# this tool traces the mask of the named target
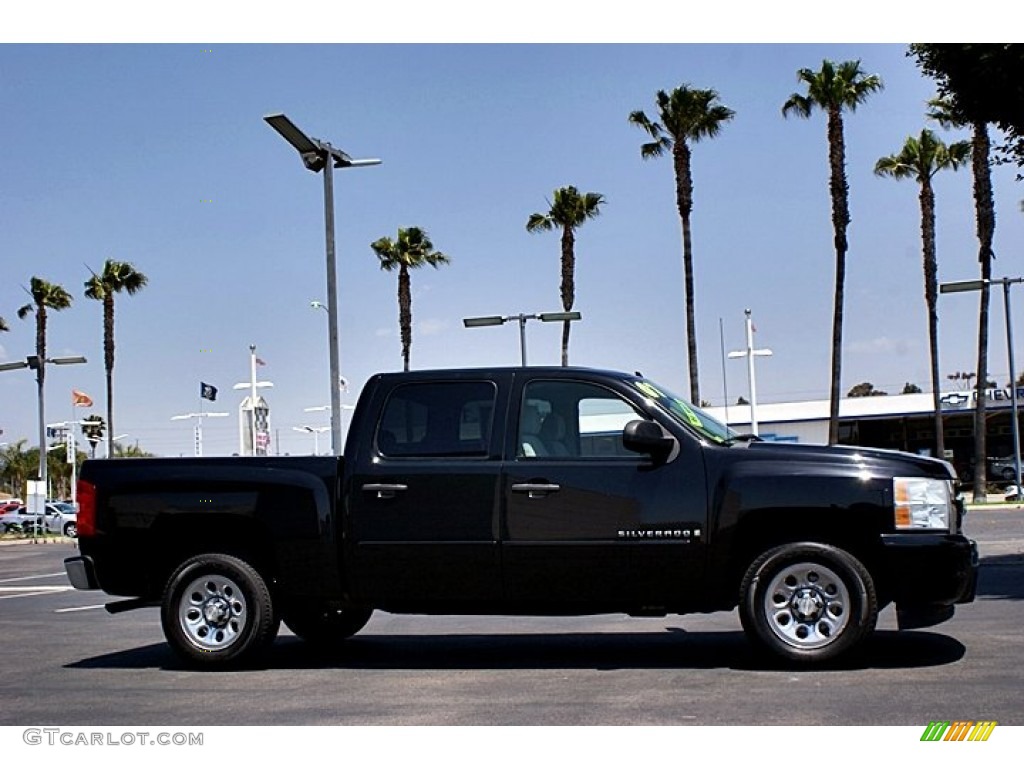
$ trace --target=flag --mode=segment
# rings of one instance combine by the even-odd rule
[[[211,385],[201,382],[200,393],[201,398],[212,401],[216,401],[217,388]]]
[[[91,397],[84,393],[73,389],[72,392],[72,402],[73,406],[92,407],[93,405],[93,401]]]
[[[263,360],[257,357],[255,360],[256,364],[260,366],[264,366],[267,364]]]

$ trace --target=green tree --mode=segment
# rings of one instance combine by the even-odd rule
[[[826,113],[830,174],[829,188],[831,200],[836,263],[833,323],[830,399],[829,443],[838,443],[839,425],[839,411],[846,262],[848,244],[846,232],[850,221],[848,196],[849,192],[845,169],[845,144],[843,110],[853,111],[872,94],[883,89],[883,84],[879,76],[865,74],[858,60],[837,63],[826,60],[819,71],[804,68],[798,71],[798,80],[806,86],[806,96],[794,92],[782,107],[783,116],[794,114],[807,119],[816,108]]]
[[[107,415],[106,419],[107,433],[107,451],[110,456],[113,429],[113,374],[115,354],[114,325],[114,296],[123,291],[132,296],[146,286],[149,279],[130,263],[107,259],[100,275],[93,272],[91,277],[85,282],[85,297],[102,302],[103,312],[104,359],[106,383]]]
[[[398,294],[400,330],[403,362],[405,371],[410,370],[410,354],[412,342],[412,300],[410,270],[429,265],[436,268],[450,263],[450,258],[442,252],[436,251],[425,230],[418,227],[398,228],[397,238],[381,237],[370,245],[379,259],[381,269],[389,272],[398,270]]]
[[[1024,44],[1015,43],[912,44],[909,51],[925,74],[936,80],[940,95],[946,98],[950,109],[960,123],[973,125],[979,122],[996,124],[1005,134],[1008,142],[999,148],[1004,160],[1024,168],[1024,111],[1020,108],[1024,100]]]
[[[26,448],[27,440],[20,439],[0,449],[0,472],[12,494],[19,497],[24,496],[26,480],[35,476],[37,460],[37,454],[31,457]]]
[[[43,413],[46,351],[46,340],[48,311],[61,311],[70,307],[72,303],[72,296],[61,286],[33,276],[30,281],[29,292],[32,298],[32,303],[22,306],[17,312],[19,318],[23,319],[34,313],[36,321],[36,362],[38,396],[40,411],[40,422],[45,424],[45,417]],[[41,457],[37,456],[39,467],[39,478],[43,480],[46,476],[46,465]],[[45,443],[45,437],[40,435],[40,442]]]
[[[575,231],[586,221],[597,217],[600,213],[600,206],[606,202],[600,193],[580,193],[575,186],[567,186],[555,190],[547,212],[530,214],[525,229],[531,233],[555,230],[561,230],[561,275],[560,292],[563,310],[567,312],[572,310],[575,299]],[[561,366],[568,366],[568,351],[571,321],[566,320],[563,324],[561,348]]]
[[[906,382],[902,390],[901,389],[901,394],[918,394],[922,392],[921,388],[917,385],[909,382]]]
[[[869,382],[864,382],[855,386],[848,392],[847,397],[851,398],[880,396],[885,396],[889,394],[884,391],[878,390]]]
[[[898,154],[880,158],[875,165],[875,174],[898,179],[914,179],[919,186],[923,264],[928,325],[936,441],[936,457],[944,457],[944,442],[940,396],[937,298],[938,294],[937,263],[935,240],[935,201],[932,179],[941,170],[956,170],[970,158],[971,146],[969,142],[958,142],[948,146],[931,131],[924,128],[918,137],[908,137]]]
[[[691,145],[705,139],[717,136],[725,123],[732,119],[735,113],[720,103],[718,93],[710,89],[694,89],[685,84],[668,92],[659,89],[656,95],[659,122],[652,120],[640,109],[629,114],[629,122],[645,131],[653,141],[641,145],[641,156],[644,160],[671,154],[676,182],[676,201],[682,226],[685,305],[687,328],[688,365],[691,402],[700,402],[698,361],[695,322],[695,297],[691,225],[691,215],[693,207],[693,186],[691,165],[692,153]]]
[[[970,124],[972,130],[971,155],[977,239],[979,244],[978,257],[982,281],[979,308],[977,367],[977,394],[974,427],[974,455],[973,500],[977,503],[987,502],[987,438],[987,399],[984,384],[988,379],[988,346],[991,266],[994,255],[992,247],[995,227],[994,196],[991,175],[991,145],[987,123],[982,120],[974,120]],[[949,99],[937,98],[929,101],[928,116],[944,127],[963,127],[967,124],[960,118]]]
[[[117,458],[146,458],[153,457],[155,454],[149,452],[139,447],[137,443],[134,445],[123,446],[118,443],[114,443],[113,456]]]

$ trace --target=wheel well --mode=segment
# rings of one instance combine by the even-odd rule
[[[863,564],[875,582],[880,601],[884,599],[883,585],[879,583],[882,575],[881,562],[881,545],[878,536],[867,526],[860,526],[858,530],[851,526],[843,527],[842,519],[837,525],[835,511],[824,509],[793,513],[781,510],[750,517],[739,524],[732,541],[728,558],[726,590],[733,600],[738,594],[743,576],[753,561],[766,551],[786,543],[811,542],[834,546],[847,552]]]
[[[219,553],[233,556],[246,562],[259,572],[269,585],[273,580],[277,569],[271,537],[264,526],[251,518],[228,519],[214,518],[204,515],[184,515],[154,526],[151,534],[160,544],[148,578],[149,590],[152,596],[159,597],[172,573],[185,561],[197,555],[207,553]]]

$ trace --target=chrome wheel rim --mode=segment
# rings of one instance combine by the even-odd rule
[[[179,625],[190,642],[202,650],[215,651],[227,648],[237,640],[245,628],[248,617],[248,608],[244,594],[236,582],[223,575],[209,575],[194,579],[183,592],[179,603],[178,614]]]
[[[771,580],[764,594],[763,609],[769,629],[783,642],[797,649],[808,650],[824,647],[837,640],[849,622],[850,604],[850,593],[844,582],[833,570],[817,563],[797,563],[782,569]]]

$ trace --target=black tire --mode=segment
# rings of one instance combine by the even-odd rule
[[[283,619],[286,626],[297,636],[308,643],[322,649],[334,647],[358,632],[367,624],[373,613],[373,609],[356,607],[339,610],[319,608],[305,606],[288,608]]]
[[[70,538],[76,538],[77,534],[77,523],[68,521],[63,528],[63,535]]]
[[[176,653],[191,664],[204,667],[231,666],[249,661],[274,640],[279,626],[270,592],[265,581],[258,571],[245,561],[225,554],[211,553],[193,557],[181,565],[168,580],[161,606],[161,622],[166,639]]]
[[[844,550],[829,545],[805,542],[786,544],[767,551],[752,563],[742,580],[739,606],[742,625],[749,638],[761,649],[788,660],[809,664],[825,662],[853,652],[873,631],[877,620],[878,602],[872,578],[863,564]]]

